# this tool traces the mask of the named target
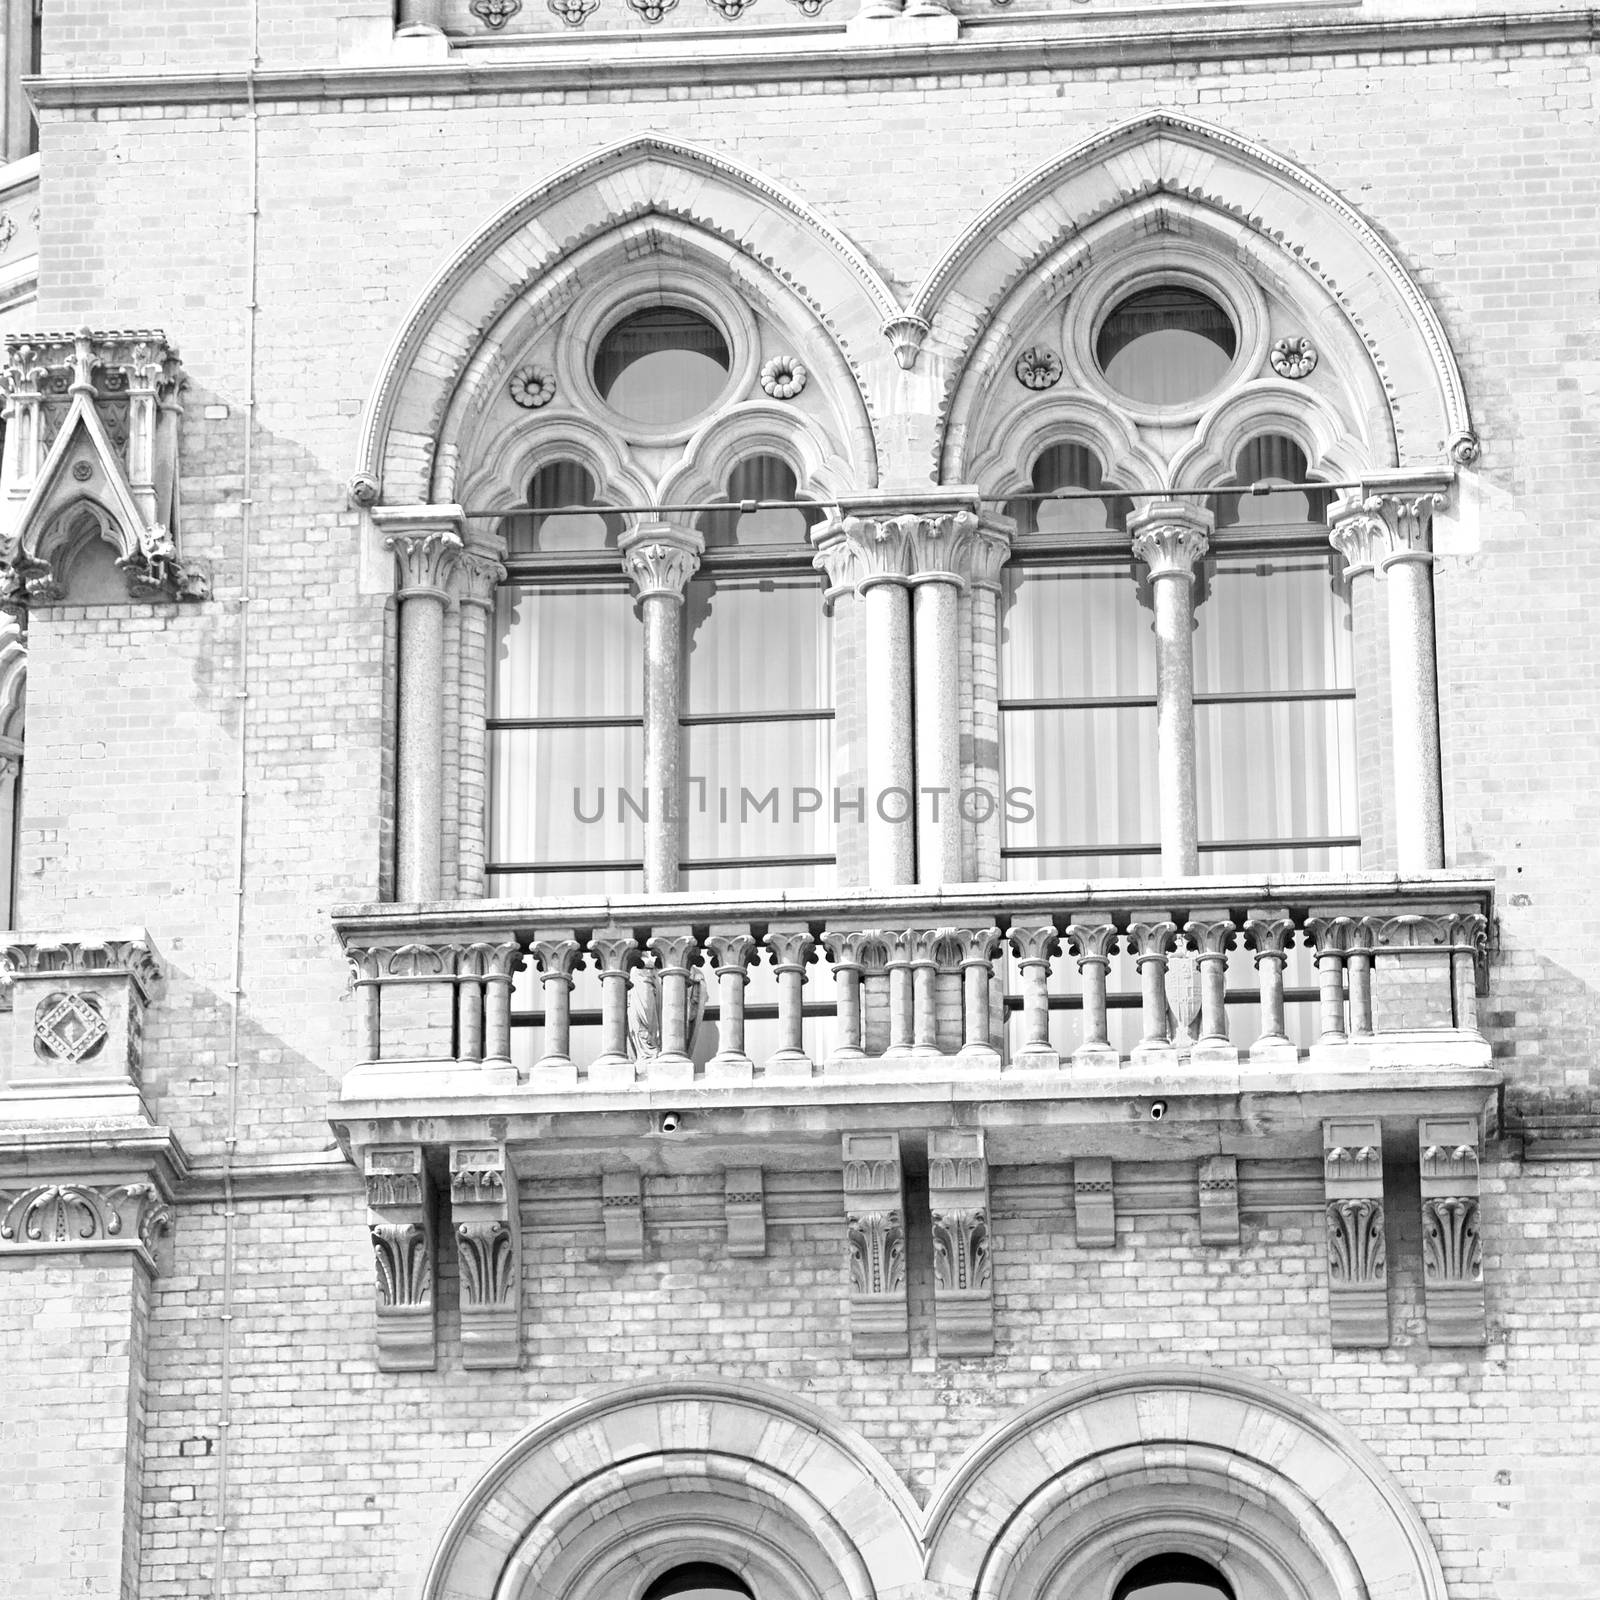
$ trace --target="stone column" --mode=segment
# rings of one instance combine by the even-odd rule
[[[397,847],[396,898],[402,902],[430,902],[440,899],[440,831],[442,808],[442,751],[445,611],[449,600],[447,584],[462,550],[460,507],[434,506],[374,510],[373,515],[395,556],[398,574],[399,644],[399,731],[397,765]]]
[[[1378,567],[1386,582],[1392,716],[1392,747],[1395,800],[1396,866],[1401,875],[1439,870],[1444,865],[1441,769],[1432,581],[1431,520],[1433,511],[1444,506],[1444,496],[1438,492],[1405,493],[1372,496],[1366,506],[1382,513],[1382,537],[1378,547]]]
[[[458,858],[455,865],[456,893],[463,898],[481,898],[486,891],[488,769],[486,724],[489,711],[491,617],[496,587],[507,575],[494,550],[474,544],[461,558],[458,569],[459,644],[459,694],[460,718],[456,781],[458,797]]]
[[[1385,815],[1390,799],[1385,769],[1389,763],[1389,747],[1381,737],[1385,716],[1385,659],[1387,654],[1379,628],[1380,600],[1376,572],[1377,555],[1386,539],[1382,518],[1367,508],[1361,495],[1347,495],[1334,502],[1329,512],[1330,542],[1343,556],[1350,597],[1354,686],[1356,691],[1357,796],[1362,870],[1381,870],[1390,827]]]
[[[634,589],[644,632],[644,769],[647,812],[644,857],[644,889],[649,895],[677,891],[680,849],[679,824],[681,800],[679,715],[682,671],[682,603],[687,584],[696,571],[705,544],[699,532],[665,523],[644,523],[630,530],[622,540],[623,563]]]
[[[1010,518],[984,518],[970,547],[968,605],[970,612],[971,651],[963,676],[970,679],[971,731],[971,758],[963,763],[963,782],[975,790],[969,807],[957,796],[966,846],[965,881],[994,881],[1002,877],[1002,809],[1000,757],[999,652],[1001,617],[1002,568],[1009,557],[1014,524]]]
[[[1162,876],[1192,876],[1198,873],[1198,848],[1193,691],[1194,566],[1208,548],[1214,520],[1211,512],[1175,502],[1157,501],[1130,519],[1134,556],[1148,566],[1153,592],[1157,654],[1158,770]]]

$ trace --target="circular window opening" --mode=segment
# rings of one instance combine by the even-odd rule
[[[630,314],[612,327],[599,344],[594,361],[594,382],[603,400],[623,416],[648,425],[673,425],[707,410],[725,388],[732,359],[723,334],[704,317],[679,307],[657,307]]]
[[[1122,301],[1105,320],[1097,337],[1096,358],[1110,386],[1131,400],[1148,405],[1169,406],[1187,403],[1213,390],[1227,374],[1237,348],[1237,334],[1225,311],[1205,294],[1178,286],[1164,286],[1141,291]]]
[[[744,1580],[726,1569],[711,1563],[695,1562],[681,1565],[666,1572],[649,1585],[640,1600],[730,1600],[734,1597],[754,1600],[753,1592]]]
[[[1217,1600],[1218,1595],[1228,1600],[1235,1600],[1234,1593],[1226,1578],[1206,1561],[1188,1554],[1163,1554],[1139,1562],[1117,1585],[1113,1600]]]

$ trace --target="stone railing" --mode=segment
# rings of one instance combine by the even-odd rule
[[[1128,1066],[1147,1072],[1291,1068],[1304,1059],[1322,1067],[1487,1067],[1490,1053],[1476,1021],[1493,897],[1489,883],[1445,872],[1416,878],[1143,881],[972,885],[944,891],[848,891],[787,897],[733,895],[345,908],[333,918],[353,969],[363,1073],[426,1075],[417,1092],[462,1088],[541,1091],[895,1076],[925,1081],[1018,1073],[1087,1077]],[[747,990],[762,985],[762,1046],[747,1045]],[[537,1048],[512,1049],[519,1022],[537,1035]],[[808,1025],[823,1014],[829,1037],[807,1044]],[[1137,1011],[1138,1037],[1110,1023]],[[1248,1009],[1254,1037],[1229,1023]]]

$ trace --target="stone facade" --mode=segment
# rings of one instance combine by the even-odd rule
[[[1109,1596],[1138,1551],[1179,1549],[1219,1564],[1242,1599],[1545,1600],[1594,1588],[1599,1154],[1594,698],[1596,265],[1595,24],[1587,11],[1441,15],[1400,1],[1131,14],[1112,5],[720,4],[485,7],[372,0],[45,0],[38,106],[43,186],[11,93],[0,211],[6,438],[0,514],[10,626],[0,646],[0,797],[21,786],[0,1077],[0,1322],[11,1364],[0,1411],[0,1593],[178,1600],[357,1591],[392,1600],[642,1592],[677,1561],[715,1561],[767,1596]],[[835,782],[999,786],[998,582],[1033,454],[1055,436],[1094,445],[1112,482],[1143,495],[1131,533],[1162,600],[1161,870],[1147,881],[1001,883],[998,827],[953,813],[911,834],[871,814],[840,828],[838,889],[677,896],[677,834],[657,816],[638,893],[557,905],[485,897],[483,654],[503,551],[492,532],[552,440],[638,505],[622,544],[655,670],[645,761],[673,786],[678,596],[704,549],[675,506],[719,494],[742,448],[784,448],[825,515],[811,536],[835,625]],[[1211,514],[1159,490],[1212,488],[1266,423],[1290,429],[1340,499],[1328,518],[1352,576],[1362,875],[1195,880],[1189,571],[1216,532]],[[744,330],[741,403],[646,468],[567,404],[634,274],[654,275]],[[1169,436],[1088,393],[1095,307],[1154,253],[1227,300],[1250,380]],[[581,969],[606,1046],[592,1062],[522,1010],[559,1011]],[[1241,993],[1270,1020],[1288,982],[1312,996],[1283,1030],[1239,1026]],[[704,996],[720,1010],[720,1054],[690,1059]],[[732,1029],[744,995],[764,997],[775,1032]],[[1108,992],[1139,1037],[1123,1050],[1103,1027]],[[653,1025],[629,1008],[648,952]],[[825,994],[838,1022],[824,1039],[802,1010]]]

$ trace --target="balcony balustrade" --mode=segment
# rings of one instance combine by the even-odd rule
[[[842,891],[791,896],[723,895],[345,908],[334,919],[352,966],[360,1016],[359,1064],[346,1093],[565,1095],[812,1081],[1074,1080],[1133,1071],[1154,1077],[1350,1069],[1489,1066],[1490,1050],[1477,1025],[1492,897],[1487,882],[1444,872],[1419,878],[1202,880],[970,885],[943,891]]]

